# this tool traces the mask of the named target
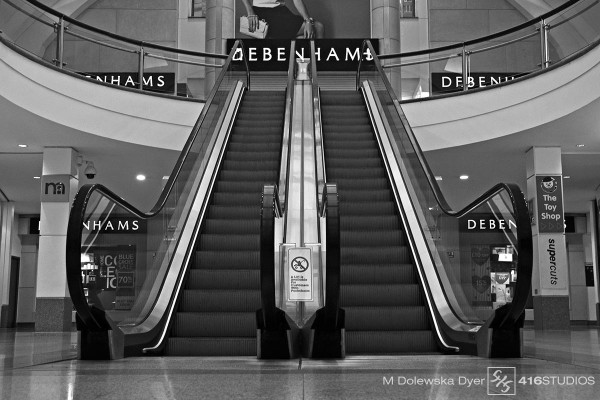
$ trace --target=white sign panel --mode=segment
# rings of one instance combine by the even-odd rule
[[[565,251],[566,247],[564,243],[564,235],[560,234],[540,234],[538,237],[538,250],[540,278],[540,285],[541,289],[567,289],[568,282],[567,281],[567,256]]]
[[[312,269],[311,256],[311,249],[307,248],[293,248],[288,251],[288,285],[287,289],[289,301],[313,301]]]

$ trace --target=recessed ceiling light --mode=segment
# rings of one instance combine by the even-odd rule
[[[18,147],[22,148],[26,148],[29,146],[25,144],[18,144]]]
[[[467,175],[461,175],[460,178],[461,180],[465,180],[469,179],[469,176]]]
[[[435,180],[438,181],[442,181],[443,179],[443,177],[441,176],[435,176]]]
[[[137,180],[140,181],[144,181],[146,178],[146,176],[142,174],[138,174],[136,177]]]
[[[41,177],[39,176],[34,176],[33,179],[41,179]]]
[[[576,147],[581,148],[581,147],[585,147],[585,144],[577,144]]]
[[[562,177],[565,179],[570,179],[571,177],[572,176],[566,175]]]

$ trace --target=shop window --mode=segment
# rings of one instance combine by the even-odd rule
[[[401,18],[414,18],[415,16],[415,0],[400,0],[401,6]]]
[[[206,0],[191,0],[190,15],[190,17],[199,18],[205,18],[206,16]]]

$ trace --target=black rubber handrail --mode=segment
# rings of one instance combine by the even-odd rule
[[[584,0],[570,0],[548,12],[508,29],[495,33],[456,44],[443,46],[430,49],[401,53],[383,54],[378,56],[380,60],[390,59],[402,57],[410,57],[424,55],[456,49],[492,40],[500,37],[505,36],[531,26],[557,14]]]
[[[59,18],[61,18],[65,21],[89,31],[127,43],[145,47],[157,49],[174,53],[199,57],[207,57],[212,58],[227,59],[228,55],[224,54],[201,52],[181,49],[155,44],[148,42],[130,38],[106,31],[91,25],[79,21],[53,9],[53,8],[35,0],[23,0],[25,1],[33,6]],[[9,4],[11,0],[4,0]],[[29,14],[31,17],[35,17],[33,15]]]
[[[96,192],[100,193],[118,205],[139,218],[146,219],[151,219],[161,212],[174,188],[185,162],[197,137],[218,90],[228,70],[237,49],[241,47],[243,55],[243,41],[237,40],[234,45],[208,97],[207,101],[188,138],[169,178],[156,203],[149,212],[143,212],[101,184],[87,184],[82,186],[76,194],[70,213],[67,231],[66,266],[67,272],[67,281],[72,301],[80,318],[87,328],[93,331],[105,330],[106,323],[97,320],[88,306],[81,279],[81,237],[86,208],[92,194]]]
[[[339,316],[340,292],[341,278],[340,276],[341,252],[340,219],[339,210],[339,202],[337,185],[334,183],[326,183],[323,195],[321,215],[325,215],[326,219],[326,289],[324,310],[324,323],[323,328],[333,331],[338,328]]]
[[[277,184],[268,184],[263,187],[261,214],[260,231],[260,279],[261,301],[261,309],[264,327],[267,331],[275,331],[278,327],[278,322],[275,292],[276,288],[275,281],[275,219],[282,216],[282,208],[279,200]]]
[[[376,56],[370,40],[364,40],[361,52],[362,56],[359,65],[359,71],[363,62],[365,46],[373,55],[373,61],[388,94],[392,99],[412,148],[422,168],[435,199],[441,211],[447,215],[455,218],[459,218],[485,203],[497,194],[503,191],[507,192],[513,208],[518,238],[518,255],[517,270],[518,278],[516,284],[515,294],[510,309],[498,326],[502,327],[509,326],[517,321],[523,312],[529,295],[531,283],[533,255],[532,235],[528,208],[525,196],[521,190],[516,184],[506,183],[498,183],[459,211],[452,210],[439,187],[408,121],[400,105],[399,101],[384,72],[378,56]]]

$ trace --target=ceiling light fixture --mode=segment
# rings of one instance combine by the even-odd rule
[[[566,175],[562,177],[565,179],[570,179],[571,177],[572,176]]]
[[[146,176],[142,174],[138,174],[136,177],[136,178],[138,181],[142,181],[146,180]]]
[[[33,179],[41,179],[41,177],[39,176],[34,176]]]
[[[442,181],[443,179],[443,177],[441,176],[435,176],[435,180],[438,181]]]
[[[26,144],[18,144],[18,147],[22,148],[26,148],[29,146]]]
[[[576,147],[580,148],[585,147],[585,144],[577,144]]]
[[[461,175],[459,178],[462,180],[468,180],[469,178],[469,176],[467,175]]]

